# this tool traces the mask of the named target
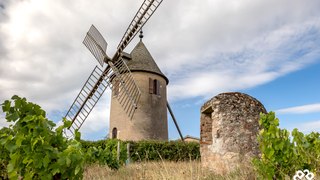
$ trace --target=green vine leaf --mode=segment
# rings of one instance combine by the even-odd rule
[[[75,140],[73,141],[69,141],[62,135],[63,126],[54,130],[56,124],[46,118],[46,113],[39,105],[29,102],[25,99],[15,95],[10,99],[13,101],[7,100],[1,104],[3,112],[6,113],[6,120],[9,122],[16,122],[7,128],[2,128],[0,131],[0,153],[4,152],[6,154],[1,154],[0,160],[6,162],[6,167],[5,176],[2,175],[3,172],[0,168],[0,176],[7,177],[11,179],[18,179],[18,177],[24,179],[51,179],[55,176],[61,179],[81,179],[85,161],[80,143]],[[80,132],[78,136],[80,137]]]

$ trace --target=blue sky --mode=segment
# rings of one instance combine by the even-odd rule
[[[311,131],[316,131],[320,132],[320,112],[319,108],[320,104],[320,96],[319,92],[320,88],[319,80],[320,74],[320,62],[317,62],[301,70],[286,75],[268,83],[239,91],[240,92],[248,94],[254,97],[264,104],[267,111],[274,111],[280,120],[280,127],[290,130],[296,128],[308,134]],[[199,121],[200,115],[200,108],[203,104],[204,100],[201,104],[198,98],[179,101],[181,102],[174,103],[172,108],[176,111],[176,115],[182,130],[184,134],[187,134],[199,137],[199,129],[200,125]],[[286,112],[279,112],[279,110],[288,108],[289,107],[303,106],[307,104],[318,104],[318,107],[313,111],[304,113],[297,110]],[[178,133],[176,132],[174,124],[170,121],[170,137],[179,137]],[[312,108],[306,108],[305,111]]]
[[[164,1],[144,28],[144,43],[162,71],[169,79],[168,98],[184,135],[199,136],[200,108],[203,103],[219,93],[237,91],[249,94],[262,102],[268,111],[275,111],[280,119],[281,126],[290,130],[298,126],[303,132],[320,131],[320,97],[319,92],[320,58],[320,1],[316,0],[255,0],[218,0],[204,1],[184,0]],[[12,95],[17,94],[39,104],[47,111],[49,118],[58,123],[75,98],[94,66],[98,64],[81,42],[92,23],[96,26],[108,42],[108,55],[112,56],[119,41],[142,1],[110,0],[102,0],[69,2],[62,0],[1,0],[0,8],[0,102],[9,99]],[[84,139],[100,139],[106,136],[108,129],[110,91],[107,91],[88,118],[81,130]],[[169,117],[169,134],[171,139],[179,138],[177,132]],[[138,41],[137,37],[124,51],[129,52]],[[0,114],[0,126],[7,126],[2,114]]]

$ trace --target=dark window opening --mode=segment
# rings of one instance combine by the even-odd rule
[[[117,139],[117,128],[115,128],[117,127],[113,128],[112,133],[112,139]]]
[[[156,79],[149,78],[149,93],[151,94],[160,95],[160,81]]]
[[[153,94],[160,95],[160,82],[159,81],[155,79],[153,83],[154,86],[153,91],[154,89]]]

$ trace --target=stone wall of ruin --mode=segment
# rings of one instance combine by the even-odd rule
[[[203,166],[221,174],[227,173],[235,170],[248,161],[250,158],[259,154],[259,147],[256,139],[259,131],[259,120],[261,112],[266,113],[264,106],[256,99],[248,95],[236,92],[232,93],[223,93],[216,96],[204,104],[201,109],[200,140],[201,161]]]

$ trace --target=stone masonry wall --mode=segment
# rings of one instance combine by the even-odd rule
[[[230,93],[223,93],[216,96],[204,104],[201,108],[200,143],[201,161],[203,166],[220,174],[225,174],[240,168],[241,164],[245,164],[250,158],[259,154],[259,147],[256,139],[259,131],[259,124],[260,112],[266,113],[264,106],[256,99],[248,95],[236,92]]]
[[[132,119],[130,119],[117,99],[117,98],[112,96],[111,101],[110,116],[109,137],[112,137],[112,129],[116,127],[118,131],[117,138],[121,140],[130,140],[134,141],[145,140],[168,140],[167,108],[166,104],[167,102],[166,82],[163,77],[153,73],[134,71],[132,75],[141,92],[141,95],[138,103],[138,107],[135,111],[133,115]],[[160,95],[150,94],[149,91],[149,78],[156,79],[160,81]]]

